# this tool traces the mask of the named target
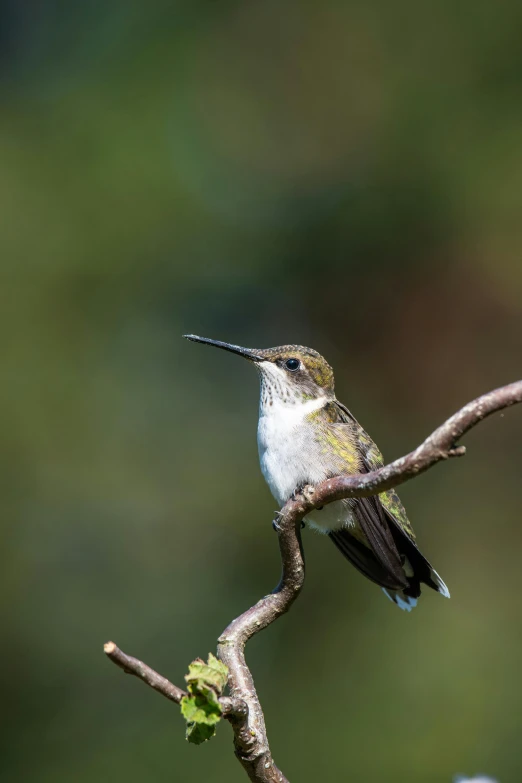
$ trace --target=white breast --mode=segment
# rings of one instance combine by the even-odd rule
[[[284,402],[274,399],[272,405],[261,408],[258,429],[258,444],[261,468],[264,476],[274,496],[281,506],[297,487],[305,483],[316,483],[324,477],[324,470],[314,457],[311,427],[306,418],[310,413],[324,406],[327,399],[323,397],[305,402]]]
[[[316,485],[330,475],[324,454],[315,440],[312,425],[305,418],[312,412],[324,406],[326,397],[303,402],[283,402],[275,398],[270,405],[261,407],[258,428],[258,445],[261,469],[273,495],[280,506],[284,505],[295,489],[306,484]],[[347,524],[353,524],[350,501],[339,501],[328,505],[322,510],[315,511],[306,518],[311,526],[322,532],[339,528]]]

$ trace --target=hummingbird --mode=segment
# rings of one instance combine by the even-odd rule
[[[257,436],[261,470],[277,503],[282,507],[294,494],[306,485],[314,486],[333,476],[359,474],[375,470],[384,464],[381,452],[350,411],[335,396],[333,370],[324,358],[313,349],[297,345],[288,345],[265,349],[251,349],[195,335],[184,335],[187,339],[223,349],[241,356],[255,366],[260,376],[260,398]],[[393,489],[374,496],[335,501],[311,512],[305,518],[307,526],[327,535],[339,551],[367,578],[381,587],[388,598],[408,613],[417,604],[422,583],[449,598],[448,588],[417,546],[414,532],[401,501]]]

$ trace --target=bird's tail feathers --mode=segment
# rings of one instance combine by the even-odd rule
[[[410,587],[405,590],[393,590],[382,588],[384,594],[402,610],[409,612],[417,605],[418,597],[420,589],[414,591],[417,595],[409,595],[408,593],[413,591]],[[450,593],[445,583],[434,569],[430,567],[430,573],[429,586],[436,590],[445,597],[450,598]]]
[[[384,588],[382,588],[384,594],[401,609],[405,611],[410,612],[417,604],[418,598],[408,595],[403,591],[395,591]]]
[[[448,588],[442,579],[436,571],[431,566],[430,572],[431,581],[436,585],[435,589],[442,595],[447,598],[450,598],[450,593]]]

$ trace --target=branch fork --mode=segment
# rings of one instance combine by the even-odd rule
[[[522,401],[522,381],[518,381],[488,393],[467,404],[437,429],[414,451],[372,472],[351,476],[336,476],[315,487],[306,486],[293,495],[277,515],[274,525],[278,535],[282,566],[281,580],[273,592],[259,600],[256,604],[230,623],[218,640],[217,657],[228,669],[229,696],[220,696],[218,700],[223,715],[233,727],[235,754],[253,783],[289,783],[273,761],[268,742],[263,712],[244,653],[246,642],[289,610],[304,585],[305,568],[301,539],[301,521],[310,511],[340,499],[370,496],[395,487],[427,470],[441,460],[463,456],[467,449],[457,443],[463,435],[487,416]],[[103,646],[106,656],[124,671],[137,677],[177,705],[188,694],[141,661],[126,654],[111,641]]]

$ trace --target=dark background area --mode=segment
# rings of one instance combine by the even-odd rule
[[[208,2],[13,2],[1,2],[0,97],[0,252],[2,549],[0,553],[4,723],[0,764],[5,781],[52,783],[106,781],[242,781],[245,775],[233,757],[230,728],[222,724],[215,740],[198,749],[186,743],[177,709],[105,661],[101,644],[110,638],[180,684],[190,659],[206,655],[229,620],[274,586],[279,574],[277,542],[270,526],[275,506],[259,471],[256,446],[257,382],[253,369],[235,357],[181,340],[185,331],[259,348],[293,342],[316,347],[335,367],[338,393],[391,459],[409,450],[469,398],[521,377],[522,325],[521,131],[522,5],[518,2]],[[450,602],[427,590],[412,615],[402,614],[338,555],[328,540],[305,531],[308,583],[291,613],[252,642],[247,652],[265,710],[274,757],[291,779],[441,783],[457,773],[487,772],[504,783],[520,781],[522,617],[520,575],[520,497],[522,410],[515,408],[484,422],[465,439],[469,456],[437,467],[400,490],[423,549],[452,590]]]

